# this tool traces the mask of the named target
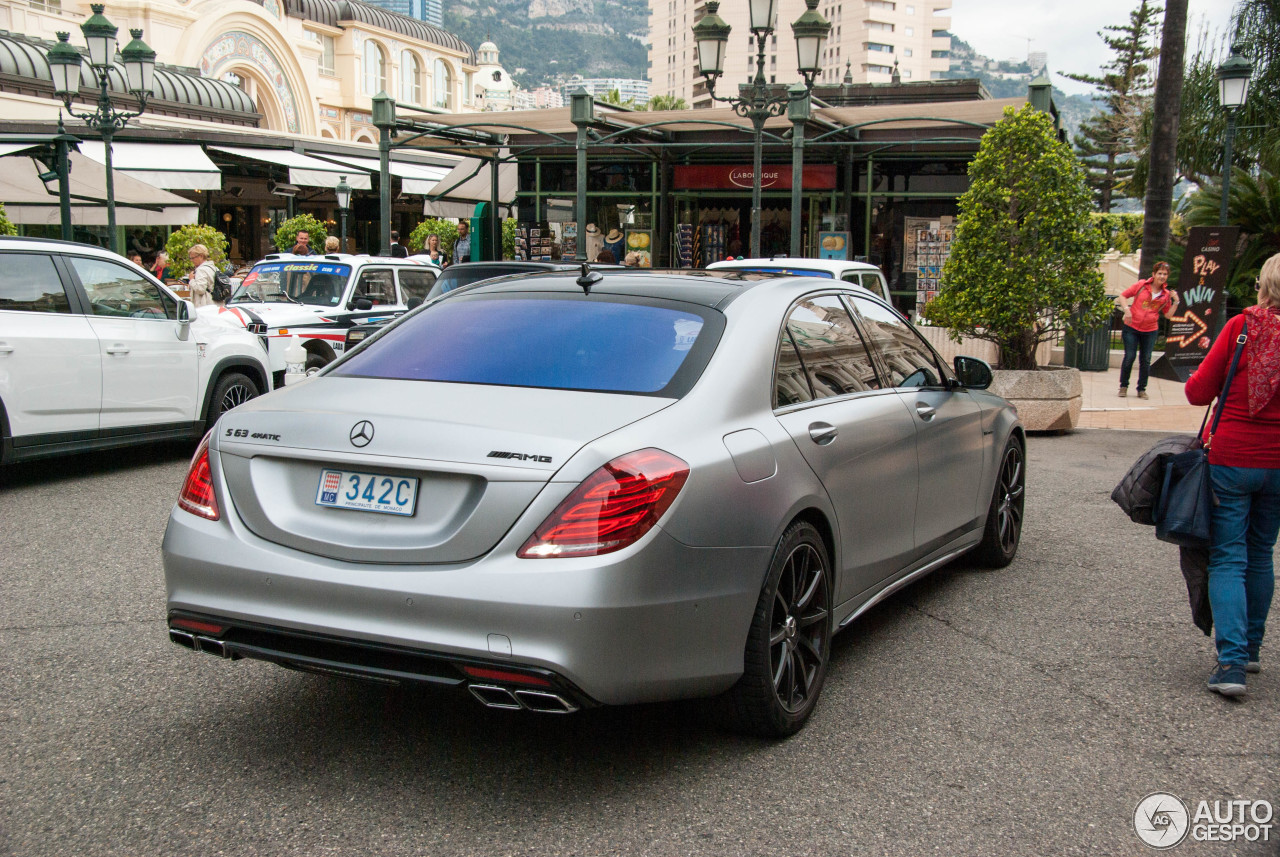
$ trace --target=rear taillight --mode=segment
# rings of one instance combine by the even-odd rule
[[[197,449],[191,462],[188,474],[179,496],[178,505],[186,511],[198,516],[215,521],[219,520],[220,515],[212,483],[208,454],[208,435],[206,435]]]
[[[606,464],[581,483],[542,523],[517,554],[522,558],[540,558],[599,555],[616,551],[631,545],[651,529],[670,506],[687,480],[689,469],[684,461],[659,449],[646,449],[622,456]]]

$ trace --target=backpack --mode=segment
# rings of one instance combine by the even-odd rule
[[[230,277],[224,272],[219,270],[215,270],[213,287],[211,291],[211,297],[214,302],[219,303],[224,303],[232,296],[233,286]]]

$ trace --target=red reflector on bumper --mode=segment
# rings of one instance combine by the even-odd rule
[[[187,618],[175,618],[170,620],[170,626],[184,630],[219,635],[223,633],[227,630],[228,626],[220,625]]]
[[[510,683],[523,684],[536,686],[551,687],[551,682],[543,677],[510,671],[474,666],[462,666],[461,668],[465,673],[473,678]]]

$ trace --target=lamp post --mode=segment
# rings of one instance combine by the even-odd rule
[[[110,75],[115,66],[118,29],[103,16],[104,5],[91,4],[92,15],[81,26],[89,54],[89,65],[98,87],[98,101],[94,112],[76,113],[71,107],[73,99],[80,92],[82,56],[69,43],[69,33],[59,31],[57,44],[49,51],[47,56],[56,95],[62,100],[68,112],[99,132],[104,145],[109,238],[111,250],[119,252],[116,222],[111,140],[114,133],[145,111],[147,98],[152,94],[156,53],[143,42],[141,29],[129,30],[133,40],[119,53],[124,66],[127,89],[138,101],[138,109],[132,112],[115,110],[109,92]]]
[[[752,83],[740,86],[737,97],[720,97],[715,95],[715,82],[723,72],[725,53],[731,27],[718,15],[719,1],[709,0],[704,17],[692,27],[698,54],[699,71],[706,78],[708,91],[712,99],[732,106],[736,114],[752,121],[753,135],[752,219],[750,251],[752,257],[760,257],[762,159],[763,131],[766,120],[786,113],[791,102],[809,96],[821,67],[820,60],[823,45],[832,26],[817,10],[818,0],[806,0],[806,10],[792,25],[798,56],[798,70],[804,80],[803,89],[797,86],[778,94],[772,94],[764,76],[766,42],[776,29],[777,0],[749,0],[750,28],[756,42],[756,73]],[[793,182],[802,181],[802,174],[791,177]]]
[[[1228,58],[1215,70],[1219,86],[1220,105],[1227,111],[1227,126],[1224,143],[1224,155],[1220,220],[1220,226],[1227,226],[1230,182],[1232,166],[1232,151],[1237,112],[1246,100],[1252,70],[1252,66],[1240,53],[1239,46],[1233,45]]]
[[[351,199],[352,189],[346,182],[346,175],[341,175],[335,189],[335,194],[340,212],[340,252],[346,253],[347,249],[347,217]]]

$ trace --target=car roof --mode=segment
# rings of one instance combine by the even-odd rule
[[[72,252],[83,253],[121,260],[127,260],[127,256],[116,253],[107,248],[80,242],[49,238],[45,238],[10,236],[0,236],[0,248],[9,249],[16,249],[37,250],[54,253],[65,252]]]
[[[550,271],[577,270],[580,264],[569,261],[508,260],[495,260],[491,261],[476,261],[450,264],[445,270],[457,270],[462,271],[479,268],[509,270],[513,272]]]
[[[766,285],[806,280],[816,286],[831,287],[831,281],[811,277],[783,276],[745,271],[694,269],[611,269],[599,270],[593,267],[590,272],[601,276],[590,284],[590,294],[645,298],[655,297],[692,303],[720,310],[750,290]],[[481,294],[532,292],[582,294],[584,290],[580,277],[567,275],[563,271],[511,276],[472,284],[448,293],[437,300]],[[841,283],[841,287],[860,288],[852,284]]]
[[[330,254],[296,255],[289,253],[276,253],[267,255],[253,264],[256,266],[262,264],[271,264],[283,261],[292,262],[338,262],[355,266],[362,265],[393,265],[415,267],[428,267],[435,269],[434,265],[428,265],[421,260],[415,261],[410,258],[402,258],[334,253]]]
[[[852,270],[870,272],[876,272],[880,270],[877,266],[864,262],[843,260],[797,257],[771,257],[749,259],[741,258],[713,263],[708,269],[717,270],[732,269],[805,268],[839,273]]]

